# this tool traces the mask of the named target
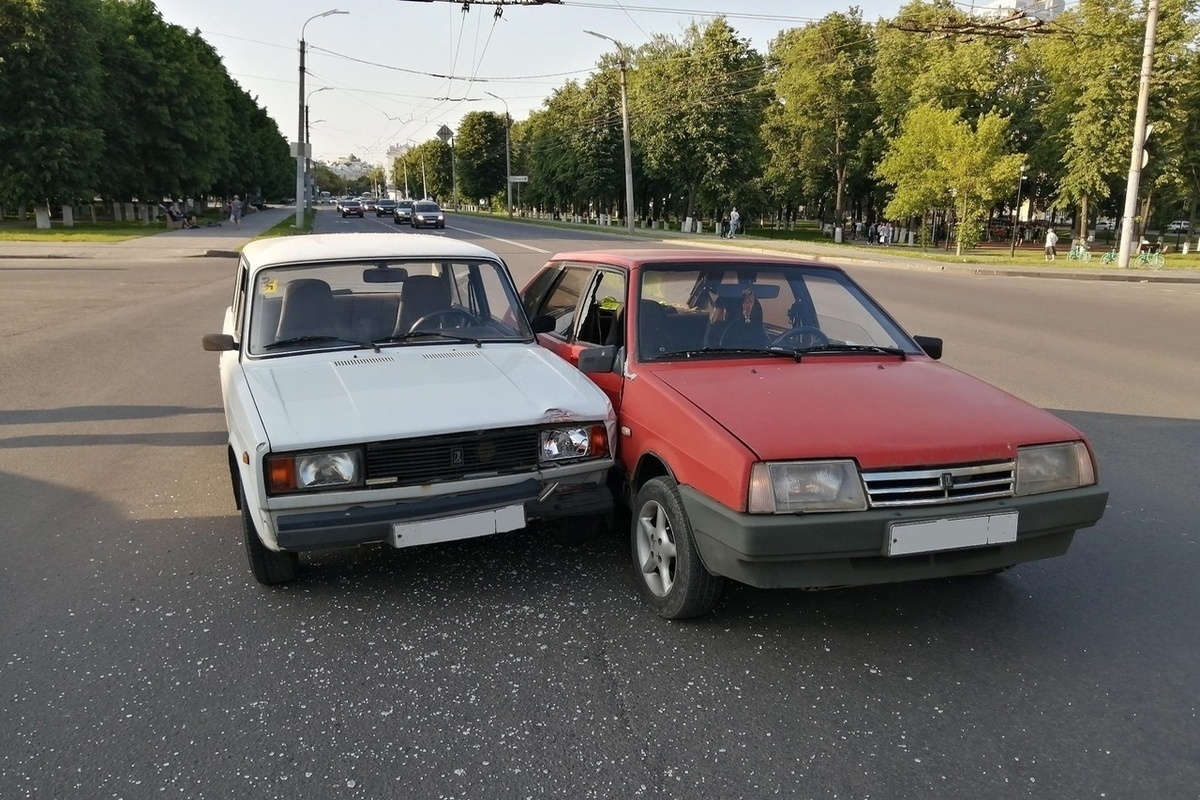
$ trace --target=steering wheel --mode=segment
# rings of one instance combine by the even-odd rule
[[[799,326],[786,331],[778,336],[772,344],[781,347],[787,342],[798,340],[794,346],[798,348],[802,344],[806,346],[821,346],[828,345],[830,341],[827,335],[816,326]]]
[[[466,324],[451,326],[443,324],[438,325],[437,328],[474,326],[482,324],[477,317],[468,312],[461,309],[453,308],[434,311],[421,317],[414,321],[409,330],[412,331],[418,330],[423,324],[432,320],[450,317],[456,318]]]

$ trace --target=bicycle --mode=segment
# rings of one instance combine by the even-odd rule
[[[1162,254],[1156,251],[1147,251],[1139,253],[1136,259],[1136,265],[1140,267],[1148,266],[1152,269],[1157,270],[1162,268],[1165,264],[1165,260]]]
[[[1102,264],[1107,265],[1115,264],[1118,260],[1118,256],[1117,247],[1114,245],[1112,249],[1103,255],[1101,259]]]
[[[1081,244],[1075,244],[1070,250],[1068,254],[1068,260],[1090,262],[1091,258],[1091,252],[1087,247]]]

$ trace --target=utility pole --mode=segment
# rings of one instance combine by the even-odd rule
[[[306,51],[305,30],[308,23],[316,19],[332,15],[350,14],[349,12],[333,9],[308,18],[303,24],[299,46],[299,92],[298,115],[298,138],[296,152],[296,204],[295,227],[300,230],[304,225],[306,170],[308,155],[308,143],[306,139],[306,113],[305,76],[306,72],[305,57]]]
[[[1128,268],[1132,249],[1134,220],[1136,214],[1141,171],[1144,165],[1150,79],[1153,66],[1154,52],[1159,5],[1158,0],[1148,0],[1146,28],[1133,140],[1125,201],[1120,233],[1118,257],[1118,267],[1124,269]]]
[[[620,42],[607,36],[586,29],[584,32],[601,39],[607,40],[617,45],[619,51],[620,85],[622,116],[626,201],[626,214],[627,230],[630,235],[634,235],[634,202],[630,131],[627,96],[626,72],[627,68],[626,49]]]
[[[1010,258],[1015,256],[1015,251],[1017,243],[1021,201],[1021,196],[1023,184],[1026,178],[1026,165],[1022,164],[1019,177],[1016,204],[1011,216],[1012,232],[1012,238],[1010,248]]]

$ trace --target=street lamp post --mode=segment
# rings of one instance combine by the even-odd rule
[[[511,157],[510,134],[511,119],[507,102],[502,98],[490,92],[484,92],[490,96],[501,101],[504,105],[505,109],[506,125],[505,131],[506,145],[505,149],[506,163],[507,214],[510,219],[513,215],[512,190]]]
[[[620,87],[621,93],[623,136],[625,176],[627,231],[631,236],[634,232],[634,202],[630,131],[628,110],[626,76],[627,64],[625,47],[615,39],[589,30],[584,31],[589,34],[614,43],[619,50],[621,81]]]
[[[302,26],[299,53],[299,85],[298,130],[296,160],[296,205],[295,226],[298,230],[304,226],[304,213],[307,199],[304,195],[305,191],[307,150],[306,129],[305,59],[306,49],[305,30],[308,23],[315,19],[332,15],[348,14],[350,12],[334,9],[309,17]]]
[[[312,178],[311,139],[311,131],[310,112],[309,100],[313,94],[335,88],[328,86],[324,86],[312,90],[307,93],[303,109],[304,113],[304,142],[309,145],[306,149],[304,162],[305,166],[304,183],[304,200],[303,205],[306,210],[311,207],[313,182]],[[316,122],[324,122],[323,119]]]
[[[1013,213],[1011,222],[1012,226],[1012,239],[1010,247],[1010,258],[1015,257],[1015,250],[1017,243],[1017,235],[1023,183],[1026,178],[1026,166],[1022,165],[1019,177],[1018,184],[1016,204]]]

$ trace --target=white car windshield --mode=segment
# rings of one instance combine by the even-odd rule
[[[318,349],[376,348],[456,342],[478,343],[532,340],[532,332],[505,269],[497,262],[476,259],[444,260],[383,259],[379,260],[288,265],[260,269],[253,277],[249,321],[249,352],[253,355],[278,355]]]

